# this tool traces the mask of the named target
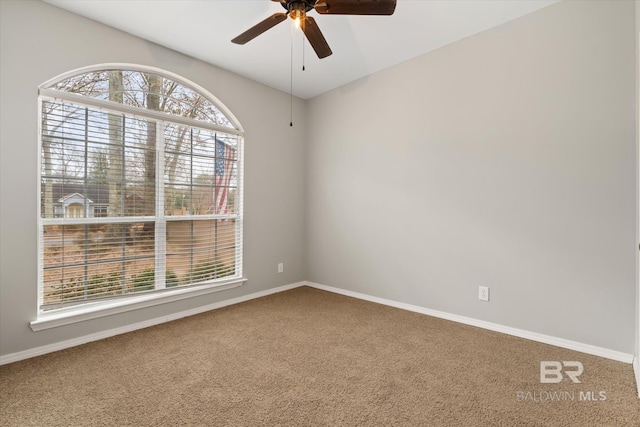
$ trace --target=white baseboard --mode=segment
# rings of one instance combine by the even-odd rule
[[[304,286],[306,282],[299,282],[259,292],[195,308],[133,324],[96,333],[27,350],[0,356],[0,365],[7,364],[61,350],[94,341],[137,330],[205,312],[236,304],[254,299]]]
[[[600,347],[528,331],[458,315],[448,313],[377,297],[311,282],[303,282],[306,286],[389,306],[448,320],[481,328],[560,347],[610,359],[631,364],[634,359],[634,355]],[[639,375],[640,367],[636,367],[636,378]],[[636,366],[638,362],[636,358]]]
[[[634,369],[635,376],[637,389],[638,389],[638,396],[640,399],[640,355],[639,355],[635,357],[633,365]]]
[[[303,281],[219,302],[121,327],[100,332],[23,351],[0,356],[0,365],[11,363],[113,336],[129,332],[209,311],[296,288],[306,286],[389,306],[477,327],[581,352],[598,356],[622,362],[633,364],[640,397],[640,360],[629,354],[608,349],[550,336],[466,317],[390,300],[307,281]]]

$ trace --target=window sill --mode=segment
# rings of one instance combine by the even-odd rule
[[[159,293],[152,293],[119,300],[115,300],[92,303],[64,310],[58,310],[52,313],[42,313],[37,320],[31,322],[30,326],[33,331],[39,331],[89,320],[162,304],[234,288],[241,286],[248,279],[244,278],[239,278],[227,282],[211,284],[172,290]]]

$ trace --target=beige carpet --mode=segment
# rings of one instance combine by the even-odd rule
[[[126,426],[172,426],[176,425],[229,426],[284,425],[298,426],[335,425],[479,426],[490,425],[519,426],[640,426],[640,402],[636,393],[632,365],[626,364],[304,287],[139,331],[0,367],[0,426]],[[578,385],[568,380],[559,384],[540,384],[539,361],[579,361],[585,366]],[[553,395],[565,400],[550,400]]]

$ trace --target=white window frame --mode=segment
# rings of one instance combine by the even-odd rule
[[[60,100],[87,107],[96,108],[108,112],[128,115],[154,121],[157,127],[158,143],[156,147],[156,215],[149,217],[129,217],[99,218],[102,223],[134,222],[152,220],[160,230],[160,235],[165,230],[167,220],[200,220],[235,219],[239,224],[236,236],[236,274],[233,278],[200,284],[186,285],[170,289],[164,289],[164,275],[159,276],[158,285],[156,291],[112,299],[90,301],[82,304],[45,312],[40,307],[43,299],[42,274],[43,270],[42,257],[38,254],[38,280],[37,319],[30,323],[31,329],[37,331],[116,314],[230,289],[241,286],[247,280],[243,275],[243,177],[244,173],[243,142],[244,131],[235,116],[214,96],[202,87],[166,70],[132,64],[101,64],[70,71],[44,83],[39,87],[38,106],[38,174],[41,174],[42,125],[41,121],[43,100]],[[164,123],[170,123],[222,132],[238,136],[237,159],[237,198],[236,213],[223,215],[203,215],[173,218],[162,215],[164,186],[162,185],[164,161]],[[165,113],[142,109],[76,94],[56,90],[49,87],[67,78],[86,73],[114,69],[129,70],[157,74],[177,82],[195,91],[212,103],[230,121],[232,128],[178,116],[170,116]],[[37,197],[38,215],[38,244],[39,252],[43,246],[43,231],[45,225],[64,224],[84,224],[89,222],[87,218],[41,218],[41,180],[38,179]],[[160,254],[164,257],[164,240],[156,239],[156,255]],[[156,265],[161,261],[156,257]]]

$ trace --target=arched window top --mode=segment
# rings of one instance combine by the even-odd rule
[[[241,130],[237,121],[230,112],[219,103],[215,97],[199,86],[182,80],[176,75],[153,68],[119,64],[107,66],[87,68],[70,72],[49,81],[40,87],[43,88],[100,100],[114,102],[145,111],[153,111],[232,129]]]

